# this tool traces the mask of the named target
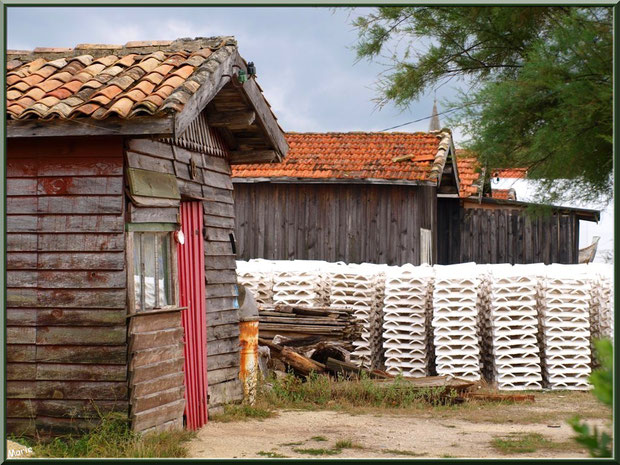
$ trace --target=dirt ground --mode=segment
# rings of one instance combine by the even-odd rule
[[[333,451],[337,441],[347,440],[358,447],[341,449],[333,455],[318,455],[323,458],[370,458],[457,457],[461,458],[524,457],[567,458],[588,457],[588,453],[572,440],[574,433],[565,420],[578,413],[591,424],[610,429],[610,413],[608,408],[598,403],[590,393],[567,392],[563,393],[541,393],[536,395],[536,402],[528,404],[496,404],[472,402],[458,406],[421,409],[407,411],[363,409],[363,413],[322,410],[308,411],[281,411],[273,418],[224,423],[212,421],[199,431],[189,448],[189,458],[250,458],[281,457],[304,458],[318,457],[308,449]],[[537,432],[548,440],[545,446],[529,453],[505,454],[491,446],[493,438]]]

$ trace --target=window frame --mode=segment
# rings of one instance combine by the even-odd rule
[[[180,309],[179,296],[177,244],[173,236],[174,231],[178,230],[178,225],[174,223],[126,223],[126,250],[128,315],[135,315],[170,311]],[[142,295],[140,308],[137,308],[136,295],[134,258],[135,248],[140,246],[137,242],[135,233],[165,233],[165,237],[169,239],[169,264],[171,304],[155,308],[143,308],[145,296],[143,291]],[[156,305],[158,304],[159,296],[157,280],[157,266],[155,266],[156,287],[155,292]],[[141,279],[141,288],[144,289],[144,275],[140,273]],[[156,255],[157,257],[157,240],[156,242]]]

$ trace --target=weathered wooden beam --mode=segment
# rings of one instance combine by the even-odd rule
[[[29,119],[25,120],[7,120],[7,138],[42,137],[90,136],[132,135],[136,136],[143,135],[170,136],[173,132],[173,117],[138,117],[130,119],[123,119],[115,117],[111,117],[103,120],[77,118],[69,120],[54,119],[48,120]]]
[[[258,117],[257,121],[265,130],[273,146],[283,159],[288,152],[289,147],[282,130],[279,126],[276,119],[271,110],[257,83],[252,79],[248,79],[242,86],[243,91],[253,107],[256,111]],[[241,57],[237,57],[237,64],[245,70],[247,69]]]
[[[174,133],[176,137],[180,137],[190,124],[231,78],[225,75],[232,76],[233,72],[233,64],[240,59],[237,50],[224,57],[228,52],[225,47],[212,54],[211,59],[216,58],[216,54],[220,55],[219,59],[221,60],[215,70],[208,75],[207,79],[203,82],[198,90],[192,95],[184,106],[182,111],[175,116],[174,121]]]
[[[224,112],[215,112],[207,114],[208,124],[213,127],[225,127],[232,130],[237,130],[248,129],[254,122],[256,118],[256,112],[252,111],[226,111]]]
[[[273,150],[255,150],[253,151],[230,151],[230,164],[233,165],[237,164],[254,163],[260,162],[267,163],[278,160],[277,152]]]

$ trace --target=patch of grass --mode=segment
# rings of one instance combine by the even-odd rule
[[[297,441],[299,442],[295,442],[283,443],[279,445],[281,446],[296,446],[301,445],[305,442],[303,441]]]
[[[365,447],[360,444],[356,443],[350,439],[343,439],[337,441],[334,446],[335,449],[365,449],[363,448]]]
[[[244,404],[230,404],[224,406],[224,410],[223,412],[212,417],[212,421],[223,422],[245,421],[255,419],[262,420],[273,417],[277,415],[275,411],[265,408],[257,407]]]
[[[36,440],[32,445],[35,457],[80,458],[176,458],[186,457],[188,452],[186,443],[195,437],[195,433],[184,430],[175,430],[141,434],[131,431],[129,423],[121,414],[107,414],[101,418],[100,422],[91,430],[82,435],[70,435],[54,438],[50,440],[42,439]]]
[[[325,442],[329,440],[324,436],[320,436],[320,435],[318,436],[314,436],[310,438],[311,440],[319,442]]]
[[[260,450],[262,451],[257,452],[257,456],[258,455],[270,458],[289,458],[289,456],[283,455],[277,452],[270,451],[268,452],[264,451]]]
[[[343,449],[337,449],[315,448],[310,448],[302,449],[296,448],[298,449],[292,449],[297,453],[316,456],[331,455],[336,455],[341,453]]]
[[[414,456],[424,456],[428,454],[426,453],[418,453],[414,451],[407,450],[389,449],[387,450],[381,450],[382,453],[387,454],[393,455]]]
[[[513,433],[507,436],[494,438],[491,442],[491,446],[503,454],[514,454],[535,452],[540,449],[554,449],[559,447],[560,443],[554,443],[540,434],[538,433]]]
[[[347,413],[367,413],[363,411],[355,411],[360,408],[374,407],[384,409],[402,409],[422,406],[427,407],[441,404],[452,401],[453,396],[448,395],[443,387],[429,388],[419,388],[401,377],[397,377],[391,382],[378,382],[363,375],[360,380],[333,379],[326,375],[318,375],[313,373],[305,379],[289,374],[279,379],[273,378],[268,381],[272,389],[261,389],[259,397],[264,404],[281,409],[293,408],[298,409],[309,409],[324,408],[347,411]]]

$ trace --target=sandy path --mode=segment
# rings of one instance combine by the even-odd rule
[[[261,452],[274,452],[289,457],[312,457],[295,452],[294,448],[331,448],[337,440],[350,439],[354,442],[363,445],[365,449],[344,449],[341,454],[331,457],[346,458],[406,458],[406,456],[386,452],[390,450],[411,451],[426,457],[438,457],[447,456],[477,458],[486,457],[505,457],[490,446],[491,439],[499,435],[526,432],[539,433],[554,442],[562,443],[571,439],[574,432],[564,422],[557,428],[551,428],[546,424],[510,424],[474,423],[460,420],[385,415],[353,415],[329,411],[280,411],[277,417],[261,421],[256,420],[226,423],[211,422],[199,431],[197,438],[191,443],[189,457],[227,458],[266,457]],[[519,457],[588,457],[586,451],[573,446],[568,450],[542,450],[532,453],[515,455]],[[319,435],[326,437],[329,441],[321,442],[310,439]],[[303,442],[303,445],[284,445],[292,442]],[[597,421],[601,426],[605,422]]]

